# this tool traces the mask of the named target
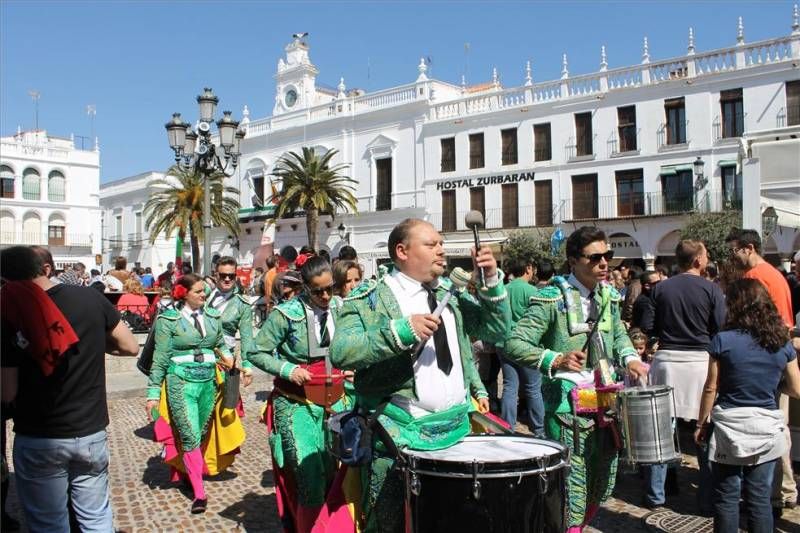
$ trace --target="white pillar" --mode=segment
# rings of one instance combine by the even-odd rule
[[[743,203],[742,207],[743,211],[743,228],[754,230],[761,234],[762,229],[761,225],[760,162],[758,158],[752,158],[742,162]]]

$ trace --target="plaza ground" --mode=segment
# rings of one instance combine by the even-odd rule
[[[117,530],[138,533],[161,531],[223,531],[280,532],[271,467],[264,424],[258,423],[258,414],[271,388],[271,381],[262,372],[250,387],[243,390],[246,412],[245,422],[247,440],[231,469],[218,477],[206,480],[209,507],[204,515],[190,515],[191,492],[169,482],[168,470],[159,457],[160,448],[152,439],[152,425],[146,422],[144,402],[144,377],[133,370],[128,361],[109,361],[111,371],[108,376],[110,425],[108,429],[111,460],[110,468],[111,496]],[[684,453],[684,466],[679,472],[680,496],[669,498],[664,509],[652,511],[640,506],[643,486],[638,475],[621,471],[618,477],[614,497],[606,503],[588,531],[620,532],[631,533],[641,532],[700,533],[712,530],[711,519],[693,516],[697,476],[696,460],[692,455]],[[783,517],[775,523],[777,530],[783,532],[800,532],[800,508],[785,511]],[[16,517],[21,515],[14,488],[12,471],[12,486],[8,510]]]

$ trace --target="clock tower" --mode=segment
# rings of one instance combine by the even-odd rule
[[[279,59],[276,76],[276,95],[273,116],[289,113],[316,104],[317,92],[315,83],[318,70],[310,61],[308,44],[303,40],[308,34],[294,34],[292,42],[285,47],[286,59]]]

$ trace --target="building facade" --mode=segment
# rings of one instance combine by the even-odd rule
[[[246,110],[242,126],[247,130],[239,174],[244,226],[256,232],[271,211],[260,206],[279,185],[269,176],[280,156],[305,146],[339,151],[333,162],[348,164],[348,174],[357,181],[358,214],[322,220],[319,243],[334,254],[345,242],[355,246],[369,273],[388,256],[386,241],[391,227],[408,216],[427,218],[443,233],[450,257],[467,257],[471,238],[464,225],[464,213],[474,209],[484,213],[486,241],[499,244],[516,228],[536,228],[548,234],[558,225],[567,233],[585,223],[605,229],[618,256],[651,265],[658,261],[669,263],[688,213],[750,208],[744,220],[760,227],[760,214],[780,197],[779,229],[766,239],[766,252],[783,260],[800,246],[800,151],[795,144],[778,147],[787,165],[772,165],[772,183],[780,182],[780,194],[764,194],[750,140],[778,135],[788,142],[800,132],[800,23],[795,7],[788,36],[751,43],[745,41],[742,21],[730,32],[737,37],[732,47],[704,52],[696,50],[690,28],[686,55],[664,60],[651,59],[645,38],[641,64],[612,69],[601,46],[598,72],[574,76],[564,55],[560,80],[536,81],[530,63],[521,69],[521,85],[505,87],[496,71],[489,82],[477,85],[455,84],[429,78],[424,59],[418,66],[414,82],[374,93],[347,89],[343,79],[334,90],[319,84],[307,42],[297,39],[288,45],[276,71],[276,99],[272,116],[251,121]],[[306,244],[305,225],[301,218],[283,219],[265,229],[263,241],[277,248]],[[256,257],[258,247],[248,251],[249,257]],[[745,190],[756,191],[745,201]]]
[[[6,247],[17,244],[34,244],[46,246],[50,249],[58,270],[77,262],[83,262],[88,269],[95,268],[96,258],[101,252],[101,221],[99,199],[100,165],[98,144],[86,138],[62,138],[49,135],[43,130],[22,132],[0,139],[0,246]]]

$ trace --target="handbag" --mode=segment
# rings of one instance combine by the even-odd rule
[[[378,419],[390,401],[386,400],[380,404],[372,415],[368,416],[357,405],[348,413],[341,417],[339,438],[335,442],[335,448],[334,453],[342,463],[348,466],[366,466],[372,463],[373,457],[373,451],[374,435],[376,434],[387,449],[398,461],[402,462],[403,458],[394,442]]]
[[[236,359],[234,359],[234,365],[230,369],[225,371],[225,378],[223,392],[222,405],[223,409],[233,409],[237,407],[240,396],[240,383],[241,373],[240,369],[236,367]]]
[[[150,375],[155,348],[155,320],[154,320],[136,363],[137,368],[148,377]]]

